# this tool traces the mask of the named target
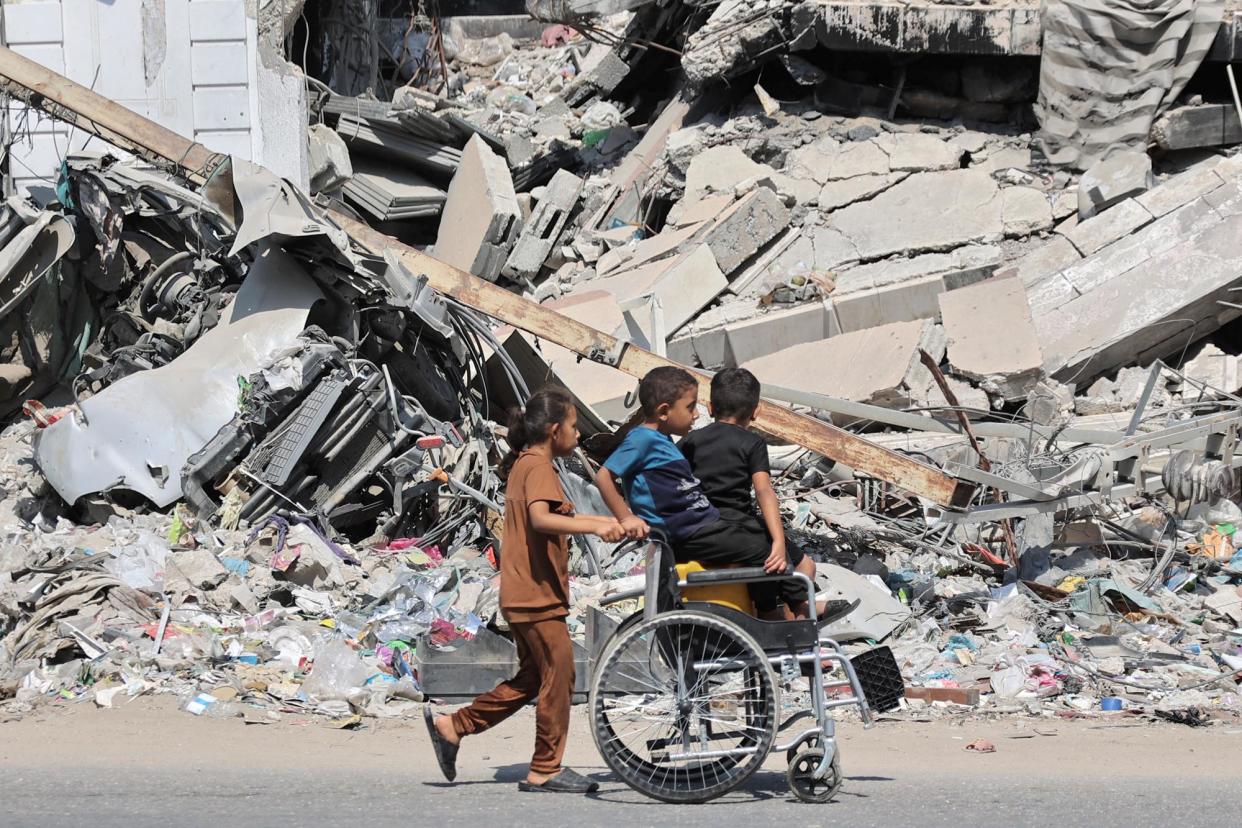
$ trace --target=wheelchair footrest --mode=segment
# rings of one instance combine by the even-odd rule
[[[896,708],[904,694],[904,682],[898,665],[889,646],[879,647],[849,658],[872,712],[882,712]]]

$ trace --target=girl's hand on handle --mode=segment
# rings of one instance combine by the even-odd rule
[[[608,518],[601,518],[594,532],[594,534],[603,540],[609,542],[617,542],[623,540],[626,536],[626,531],[619,522],[614,519]]]
[[[626,537],[630,539],[643,539],[647,537],[650,530],[648,524],[640,518],[634,515],[630,515],[620,521],[620,525],[623,529]]]

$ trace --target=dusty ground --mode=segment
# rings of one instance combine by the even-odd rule
[[[1124,719],[1105,721],[1018,720],[881,724],[869,732],[854,724],[842,728],[843,766],[847,781],[836,803],[807,807],[792,800],[785,786],[783,757],[773,756],[744,789],[704,806],[671,806],[650,802],[610,778],[595,750],[580,706],[575,708],[568,762],[604,783],[599,795],[589,798],[517,793],[532,742],[533,718],[529,712],[465,744],[457,785],[446,785],[435,768],[421,722],[369,722],[361,732],[335,730],[321,722],[290,716],[275,725],[245,725],[241,720],[198,719],[177,709],[171,698],[140,699],[113,711],[71,704],[0,725],[0,798],[5,826],[267,825],[478,826],[485,824],[614,825],[623,818],[637,825],[746,825],[756,821],[799,820],[808,825],[849,824],[1126,826],[1177,823],[1182,826],[1236,824],[1239,769],[1242,765],[1242,724],[1198,729]],[[998,751],[983,756],[963,750],[973,738],[991,739]]]

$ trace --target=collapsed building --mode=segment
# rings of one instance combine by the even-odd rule
[[[906,705],[1095,713],[1103,696],[1178,718],[1237,713],[1242,614],[1235,448],[1239,424],[1237,227],[1242,106],[1231,91],[1237,16],[1229,2],[999,4],[532,0],[521,22],[401,14],[390,4],[336,0],[283,34],[304,67],[306,178],[271,171],[164,129],[10,51],[0,61],[5,93],[117,148],[67,155],[49,187],[9,198],[4,226],[5,488],[0,604],[0,692],[17,711],[51,695],[112,704],[119,695],[178,691],[196,712],[311,709],[330,715],[397,715],[424,696],[462,697],[487,688],[513,664],[495,599],[501,484],[495,473],[507,410],[550,381],[575,395],[587,439],[562,479],[579,509],[602,511],[588,474],[632,412],[635,377],[670,361],[703,373],[744,365],[764,383],[760,415],[791,536],[817,558],[825,588],[861,605],[828,631],[841,640],[890,641],[910,686]],[[573,560],[580,684],[615,618],[596,605],[634,576],[639,560],[580,539]]]

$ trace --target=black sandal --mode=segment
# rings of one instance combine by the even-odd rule
[[[599,789],[599,784],[595,781],[581,775],[569,768],[564,768],[542,784],[534,784],[524,780],[518,783],[518,791],[532,792],[575,793],[580,794],[593,793]]]
[[[424,719],[439,766],[446,779],[451,782],[455,780],[456,774],[455,762],[459,747],[450,743],[441,736],[435,726],[434,716],[429,706],[423,708]]]
[[[843,600],[827,600],[824,611],[817,620],[816,627],[821,628],[847,616],[861,605],[861,599],[856,599],[852,602]]]

